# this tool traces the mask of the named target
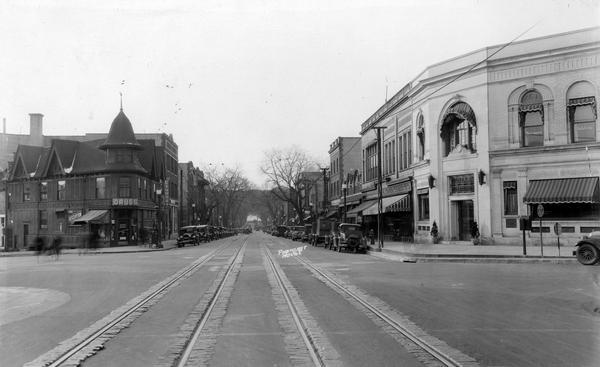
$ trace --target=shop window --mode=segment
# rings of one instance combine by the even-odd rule
[[[518,215],[517,185],[517,181],[506,181],[503,183],[504,199],[504,215]]]
[[[464,175],[449,176],[450,190],[450,194],[470,194],[474,193],[474,174],[467,174]]]
[[[600,220],[600,204],[586,203],[548,203],[543,204],[544,210],[544,220],[590,220],[595,221]],[[537,204],[530,204],[530,213],[536,213]]]
[[[66,181],[64,180],[59,180],[57,183],[57,200],[65,200],[66,198]]]
[[[131,195],[131,182],[130,177],[120,177],[119,180],[119,197],[122,198],[129,198]]]
[[[418,196],[419,212],[419,220],[427,220],[430,218],[429,209],[429,194],[427,193],[425,194],[419,194]]]
[[[106,198],[106,194],[105,190],[106,186],[105,178],[103,177],[97,177],[95,181],[95,197],[98,199],[102,199]]]
[[[40,200],[43,201],[47,201],[48,199],[48,183],[46,182],[41,182],[40,185]]]
[[[544,140],[544,120],[542,98],[541,94],[538,91],[533,90],[524,94],[520,101],[519,110],[519,119],[521,130],[521,146],[526,147],[543,146]]]

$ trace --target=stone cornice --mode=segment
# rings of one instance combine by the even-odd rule
[[[525,147],[491,151],[489,153],[490,158],[512,156],[521,156],[528,155],[526,156],[541,154],[566,152],[585,151],[586,145],[591,150],[600,150],[600,142],[594,143],[577,143],[554,146],[532,147]]]

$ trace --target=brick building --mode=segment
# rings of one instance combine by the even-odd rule
[[[19,250],[29,247],[35,237],[39,236],[49,240],[59,235],[67,246],[78,246],[89,231],[98,233],[104,245],[114,246],[139,243],[142,237],[148,238],[150,233],[164,234],[168,225],[162,204],[162,183],[166,177],[161,151],[153,139],[137,140],[131,124],[122,109],[112,123],[106,139],[83,141],[59,139],[52,139],[48,146],[18,145],[9,173],[7,183],[7,250]]]
[[[204,173],[191,162],[179,163],[179,186],[180,190],[179,207],[179,227],[190,225],[206,224],[208,220],[206,217],[206,203],[205,186],[210,183],[204,177]]]
[[[329,151],[330,161],[330,170],[328,184],[328,192],[332,210],[336,210],[336,215],[341,222],[344,218],[344,214],[359,203],[361,196],[359,191],[354,190],[355,186],[355,177],[361,166],[361,137],[337,137],[330,145]],[[347,217],[347,221],[353,222],[356,216]]]

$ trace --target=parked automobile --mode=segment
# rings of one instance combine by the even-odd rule
[[[336,243],[336,247],[337,251],[341,252],[342,250],[346,250],[350,251],[357,252],[361,251],[366,253],[367,249],[367,243],[365,238],[363,237],[361,225],[357,224],[343,223],[338,226],[339,230],[339,236]]]
[[[177,240],[177,247],[183,247],[187,244],[198,245],[199,243],[199,238],[197,228],[197,226],[185,226],[180,228],[179,233]]]
[[[287,232],[288,228],[289,227],[282,225],[280,225],[276,227],[276,234],[277,232],[276,236],[281,237],[285,237],[285,233]]]
[[[600,262],[600,231],[595,231],[597,232],[592,232],[577,243],[575,251],[573,251],[573,255],[575,255],[580,263],[584,265],[593,265]]]
[[[315,246],[319,246],[321,243],[325,244],[326,240],[330,233],[334,223],[326,218],[318,218],[313,225],[313,233],[311,245]]]
[[[304,232],[304,227],[302,226],[294,226],[290,227],[291,234],[290,237],[293,241],[301,240],[303,232]]]
[[[312,229],[312,225],[310,224],[306,224],[304,227],[301,239],[302,242],[310,242],[311,235]]]

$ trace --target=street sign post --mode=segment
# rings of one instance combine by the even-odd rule
[[[539,218],[539,224],[540,240],[541,254],[542,258],[544,256],[543,249],[543,239],[542,232],[543,234],[542,225],[542,218],[544,214],[544,208],[542,204],[538,204],[537,209],[537,214]]]
[[[560,223],[555,223],[554,227],[554,231],[557,236],[558,255],[559,257],[560,255],[560,236],[562,232],[562,225],[561,227]]]

